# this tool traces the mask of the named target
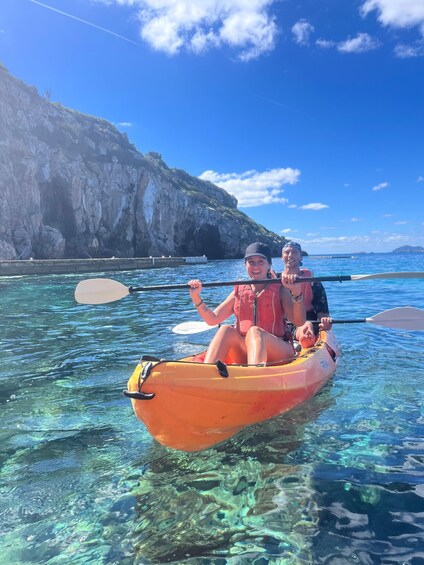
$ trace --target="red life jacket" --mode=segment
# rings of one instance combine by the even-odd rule
[[[312,283],[304,282],[306,283],[301,283],[302,294],[306,312],[313,310],[312,301],[313,298]],[[301,277],[313,277],[313,272],[305,268],[301,268]]]
[[[257,297],[249,285],[239,285],[234,287],[235,297],[234,308],[234,312],[236,319],[236,328],[240,334],[245,336],[250,327],[255,325],[278,337],[285,337],[287,329],[279,294],[280,290],[280,285],[276,284],[268,284]]]

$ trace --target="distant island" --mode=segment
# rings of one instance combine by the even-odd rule
[[[424,252],[424,247],[418,246],[414,246],[406,245],[398,248],[392,251],[392,253],[417,253]]]

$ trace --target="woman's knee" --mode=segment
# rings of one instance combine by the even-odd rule
[[[221,326],[218,330],[215,336],[219,336],[223,338],[228,338],[238,333],[234,327],[230,325],[226,324]]]
[[[231,347],[234,342],[238,341],[239,335],[235,328],[229,325],[224,325],[219,328],[211,342],[210,346],[220,347],[221,348],[225,347],[227,349]]]
[[[227,358],[229,353],[235,358],[230,362],[236,362],[240,363],[245,362],[243,353],[244,349],[244,343],[240,335],[235,328],[229,325],[224,325],[219,328],[209,346],[206,354],[204,362],[209,363],[216,362],[217,358],[225,362],[228,362]]]
[[[267,332],[261,328],[257,326],[254,326],[250,327],[246,335],[246,341],[255,340],[259,338],[263,338]]]

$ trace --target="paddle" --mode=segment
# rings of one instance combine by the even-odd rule
[[[333,324],[367,323],[394,329],[400,329],[413,331],[424,330],[424,310],[412,307],[400,307],[387,310],[369,318],[357,319],[333,320]],[[209,325],[204,322],[196,321],[180,323],[171,330],[175,333],[185,335],[200,333],[218,327]],[[312,322],[317,324],[320,322]]]
[[[116,301],[130,294],[138,292],[144,292],[160,290],[188,290],[189,284],[180,284],[137,287],[127,286],[117,281],[110,279],[94,278],[84,280],[78,283],[75,292],[75,297],[76,301],[82,304],[103,304]],[[424,272],[389,272],[387,273],[382,273],[359,275],[346,275],[330,276],[308,277],[299,277],[296,282],[327,282],[336,281],[340,282],[361,280],[382,279],[424,278]],[[231,286],[250,284],[269,284],[281,282],[279,278],[274,279],[249,280],[240,280],[236,281],[201,283],[204,288],[210,287]]]
[[[183,322],[172,328],[172,332],[182,335],[187,335],[205,332],[218,327],[217,325],[212,326],[200,321],[190,321],[188,322]]]

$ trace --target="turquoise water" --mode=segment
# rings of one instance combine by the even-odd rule
[[[131,403],[121,394],[141,352],[175,359],[200,348],[211,338],[211,332],[187,337],[174,335],[170,329],[178,322],[198,319],[185,291],[141,293],[108,305],[84,306],[75,304],[72,291],[83,276],[0,278],[2,359],[0,377],[0,553],[2,564],[74,564],[225,563],[342,564],[418,564],[424,561],[424,428],[423,387],[424,333],[396,331],[363,324],[335,326],[343,354],[334,379],[316,398],[289,414],[245,430],[223,444],[200,453],[188,454],[167,449],[154,441],[133,414]],[[325,283],[333,318],[364,318],[396,306],[424,307],[424,279]],[[204,265],[147,271],[114,273],[113,278],[126,284],[145,285],[184,282],[195,276],[207,281],[244,278],[242,261],[217,261]],[[305,265],[320,274],[360,274],[395,271],[424,271],[424,254],[359,256],[354,259],[306,259]],[[206,289],[202,296],[211,307],[228,294],[229,288]]]

